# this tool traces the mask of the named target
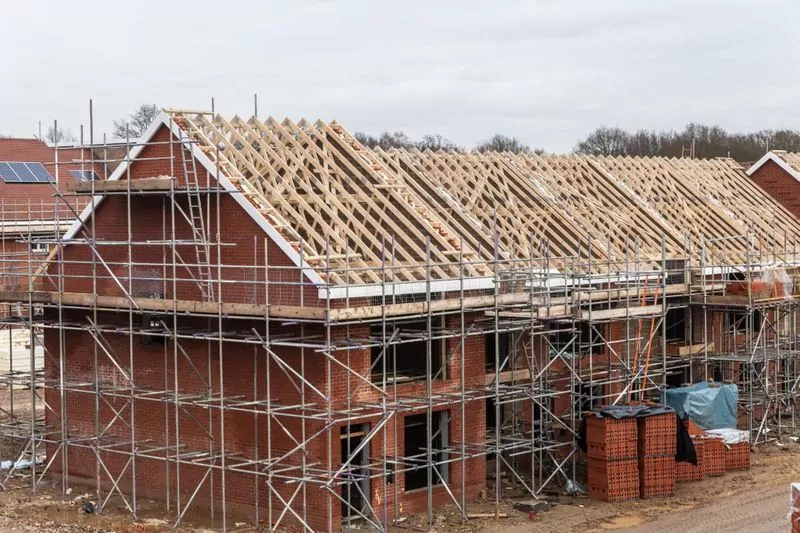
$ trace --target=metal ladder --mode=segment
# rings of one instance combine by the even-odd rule
[[[211,278],[210,255],[210,246],[208,242],[196,165],[196,159],[191,153],[191,137],[184,137],[183,129],[179,129],[179,140],[181,156],[187,191],[187,198],[192,229],[198,272],[198,284],[205,300],[214,301],[213,283]]]

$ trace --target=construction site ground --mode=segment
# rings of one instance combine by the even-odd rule
[[[634,533],[678,532],[683,533],[735,532],[766,533],[787,531],[790,526],[787,519],[790,482],[800,480],[800,445],[788,441],[764,445],[753,455],[751,471],[732,473],[700,482],[679,484],[675,497],[613,504],[580,498],[567,499],[536,516],[532,523],[527,514],[514,510],[510,502],[503,502],[501,511],[506,517],[498,520],[483,518],[461,523],[455,508],[445,508],[435,513],[433,531],[440,533],[565,533],[579,531],[583,533],[623,532]],[[87,514],[81,510],[82,504],[94,498],[75,486],[64,502],[58,488],[45,482],[34,497],[26,487],[0,492],[0,532],[153,532],[170,530],[170,524],[159,503],[139,499],[140,516],[150,518],[133,521],[118,499],[113,499],[102,514]],[[413,516],[393,530],[397,532],[430,531],[424,516]],[[216,531],[221,524],[202,522],[192,516],[179,530],[187,532]],[[469,513],[494,513],[494,502],[488,501],[470,506]],[[256,523],[231,522],[229,528],[235,531],[261,531]],[[367,531],[362,525],[358,530]]]

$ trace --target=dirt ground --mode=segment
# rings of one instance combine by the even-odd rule
[[[751,456],[751,470],[744,472],[733,472],[721,477],[705,478],[702,482],[678,484],[675,496],[670,498],[636,501],[614,504],[587,500],[568,505],[559,505],[541,514],[541,520],[534,522],[511,516],[506,522],[488,524],[476,531],[482,533],[565,533],[579,531],[583,533],[623,532],[628,533],[667,533],[671,532],[690,533],[768,533],[789,531],[791,527],[787,518],[789,507],[789,486],[792,481],[800,481],[800,446],[791,441],[780,444],[774,443],[766,445]]]
[[[800,481],[800,446],[790,440],[780,445],[771,443],[752,455],[752,470],[678,485],[676,496],[671,498],[611,504],[580,498],[563,498],[562,502],[537,515],[533,523],[528,515],[514,510],[509,502],[503,503],[502,512],[508,516],[498,520],[482,518],[461,523],[455,509],[442,509],[435,514],[433,531],[440,533],[563,533],[579,531],[583,533],[605,533],[610,531],[633,533],[679,532],[685,533],[736,532],[770,533],[790,530],[787,518],[789,485],[793,481]],[[141,502],[140,516],[152,517],[146,520],[134,521],[121,507],[107,508],[99,516],[81,512],[81,505],[92,497],[73,490],[65,503],[56,487],[43,486],[34,498],[26,487],[0,493],[0,533],[17,532],[157,532],[169,530],[170,525],[155,502]],[[395,532],[430,531],[423,517],[410,517]],[[493,504],[489,503],[470,506],[469,513],[494,512]],[[199,532],[217,531],[206,526],[187,524],[178,531]],[[251,524],[229,524],[232,531],[258,531]]]

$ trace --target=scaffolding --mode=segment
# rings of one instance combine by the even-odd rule
[[[700,378],[718,382],[736,383],[739,390],[738,427],[749,430],[753,444],[797,435],[797,388],[800,377],[797,366],[799,352],[797,321],[798,304],[796,280],[798,276],[797,236],[783,235],[784,247],[777,249],[764,249],[751,234],[728,238],[741,242],[749,259],[745,264],[732,263],[715,249],[720,239],[710,239],[704,246],[704,260],[699,273],[707,273],[697,277],[707,284],[711,278],[724,289],[716,294],[705,292],[693,301],[702,311],[704,326],[704,349],[693,356],[693,368]]]
[[[85,181],[55,193],[55,202],[89,206],[71,232],[44,240],[31,232],[24,238],[49,244],[48,258],[3,256],[3,269],[28,273],[24,283],[4,286],[0,299],[9,308],[2,324],[30,332],[30,370],[8,372],[1,379],[9,391],[0,407],[2,437],[14,443],[12,465],[0,478],[0,487],[29,486],[34,492],[43,479],[57,480],[64,497],[72,485],[90,485],[99,511],[115,503],[139,518],[141,498],[160,500],[176,526],[198,513],[226,531],[235,515],[269,530],[337,531],[357,523],[382,532],[414,513],[424,513],[432,526],[436,507],[452,504],[466,522],[483,494],[496,516],[509,498],[544,498],[583,478],[583,464],[576,445],[582,415],[600,405],[660,399],[665,388],[712,377],[721,364],[722,379],[737,379],[747,426],[756,442],[793,432],[797,381],[794,290],[777,297],[753,294],[755,277],[764,278],[766,265],[797,265],[789,244],[769,257],[753,253],[753,236],[723,237],[677,253],[674,236],[661,235],[661,252],[642,251],[638,237],[626,238],[622,254],[606,253],[612,243],[587,237],[574,255],[551,255],[551,241],[529,234],[526,247],[506,255],[498,245],[499,226],[486,229],[493,249],[474,252],[461,236],[448,260],[428,237],[416,244],[422,260],[398,262],[401,237],[385,232],[372,265],[350,249],[336,250],[329,235],[308,254],[299,240],[299,265],[287,265],[268,236],[235,236],[236,222],[223,216],[236,193],[197,168],[194,156],[199,134],[184,111],[170,114],[169,129],[180,134],[131,143],[113,181]],[[233,181],[247,183],[244,171],[226,165],[219,152],[231,148],[215,138],[208,158]],[[748,243],[745,263],[714,253],[716,244],[733,239]],[[308,280],[309,264],[324,265],[318,276],[338,284],[336,293]],[[144,161],[153,172],[133,179],[132,160]],[[719,327],[734,307],[745,312],[729,329]],[[114,214],[114,226],[100,222],[103,207]],[[44,351],[45,370],[35,364],[34,347]],[[96,150],[88,150],[87,167],[94,168]],[[246,262],[237,252],[248,241]],[[369,280],[367,291],[353,280]]]

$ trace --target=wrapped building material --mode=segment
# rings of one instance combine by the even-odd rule
[[[706,381],[686,387],[668,389],[665,393],[665,403],[677,411],[681,418],[688,417],[703,430],[731,428],[736,426],[738,390],[735,384],[726,384],[710,386]]]

